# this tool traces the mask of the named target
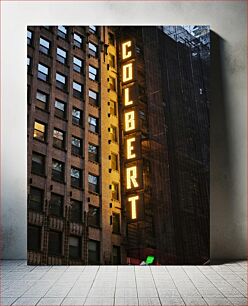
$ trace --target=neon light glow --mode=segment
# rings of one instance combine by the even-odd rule
[[[124,89],[124,105],[126,106],[134,104],[133,103],[132,99],[130,102],[129,98],[130,100],[130,94],[129,96],[130,90],[129,92],[129,88],[130,87]]]
[[[133,78],[133,63],[130,63],[123,65],[123,72],[122,70],[123,74],[123,82],[127,82],[132,80]]]
[[[135,188],[139,187],[137,180],[137,167],[135,166],[131,166],[133,167],[130,167],[126,169],[127,185],[127,189],[131,189],[133,185],[134,189]]]
[[[129,41],[122,44],[122,58],[123,60],[131,57],[132,56],[132,52],[129,50],[130,51],[126,51],[128,50],[126,49],[131,47],[131,41]]]
[[[139,198],[139,196],[132,196],[134,197],[130,197],[129,196],[128,201],[131,202],[131,219],[136,219],[137,217],[137,212],[136,214],[137,209],[136,206],[136,202]]]
[[[136,154],[131,152],[133,151],[132,150],[135,148],[132,146],[132,142],[135,142],[135,138],[131,138],[127,139],[127,159],[135,158],[136,156]]]
[[[134,111],[129,111],[131,112],[126,112],[125,115],[125,131],[127,131],[125,132],[130,131],[135,129],[135,115]]]

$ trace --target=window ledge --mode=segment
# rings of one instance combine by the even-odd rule
[[[100,198],[100,193],[98,193],[88,190],[89,194],[94,194],[92,195],[99,196]]]

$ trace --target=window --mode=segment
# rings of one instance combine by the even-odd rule
[[[37,103],[36,101],[36,106],[44,110],[47,109],[48,97],[48,95],[40,91],[37,91],[36,93],[36,97]]]
[[[41,37],[40,36],[39,47],[39,51],[40,51],[45,54],[49,54],[50,44],[51,43],[47,40]]]
[[[113,233],[118,234],[120,233],[120,214],[116,213],[113,213]]]
[[[89,130],[95,133],[98,133],[98,119],[94,117],[90,116],[88,117],[89,129]]]
[[[118,155],[113,153],[111,153],[111,169],[114,170],[118,171]]]
[[[94,207],[96,206],[89,205],[88,218],[88,224],[91,226],[99,227],[100,225],[100,211],[99,207]]]
[[[51,255],[61,255],[62,249],[62,233],[53,231],[50,230],[49,233],[48,251],[48,254]]]
[[[32,226],[28,225],[28,230],[27,245],[28,243],[27,247],[29,251],[35,251],[39,252],[41,248],[41,228],[36,226]]]
[[[72,113],[72,123],[76,124],[77,125],[82,125],[82,112],[79,110],[75,108],[73,108]]]
[[[112,252],[113,256],[113,265],[120,265],[121,263],[120,248],[119,246],[113,246]]]
[[[97,30],[96,26],[89,26],[89,31],[94,34],[95,34]]]
[[[96,193],[99,193],[99,177],[91,174],[89,174],[88,177],[88,187],[89,191]]]
[[[72,154],[77,155],[82,155],[82,140],[74,136],[72,136],[72,140],[71,141],[72,145],[71,152],[72,150]]]
[[[109,79],[109,84],[110,88],[112,91],[116,91],[116,79],[110,76]]]
[[[98,76],[97,69],[90,65],[89,66],[89,78],[92,80],[97,81]]]
[[[62,148],[60,149],[64,148],[64,132],[60,131],[61,130],[54,129],[53,134],[53,145],[58,148]]]
[[[96,162],[98,162],[98,146],[94,145],[89,143],[88,150],[88,154],[89,160]]]
[[[66,104],[64,102],[57,100],[55,100],[55,115],[61,118],[66,118]]]
[[[81,187],[81,170],[80,170],[76,168],[72,167],[71,170],[71,186],[73,187],[77,187],[77,188]]]
[[[52,162],[52,179],[56,181],[63,182],[64,182],[64,163],[53,159]]]
[[[67,28],[64,26],[58,26],[58,36],[64,39],[66,39],[67,35]]]
[[[82,72],[83,67],[82,60],[81,60],[78,58],[74,56],[73,59],[73,67],[74,71],[79,72],[77,73],[82,73],[83,71]]]
[[[112,189],[111,187],[112,191],[112,198],[113,200],[117,200],[118,202],[119,198],[119,187],[118,183],[114,183],[113,181],[112,185]]]
[[[74,81],[73,82],[73,96],[80,99],[81,97],[82,99],[82,94],[83,88],[82,90],[82,85]]]
[[[74,40],[74,45],[78,47],[79,48],[83,47],[82,46],[82,41],[83,41],[81,36],[79,34],[75,33],[73,34]]]
[[[89,240],[88,245],[88,263],[91,264],[96,265],[100,263],[100,242],[98,241],[93,240]]]
[[[89,102],[94,105],[97,106],[98,106],[98,93],[95,92],[89,89]]]
[[[117,114],[117,103],[114,101],[110,101],[110,114],[116,116]]]
[[[115,64],[115,56],[111,54],[109,54],[109,64],[111,68],[115,68],[116,67]]]
[[[66,63],[67,53],[66,51],[60,48],[57,48],[57,61],[58,61],[63,64],[64,64]]]
[[[33,33],[29,30],[27,30],[27,43],[28,45],[32,45],[32,39]]]
[[[139,115],[140,121],[141,129],[146,129],[147,127],[147,122],[146,113],[142,110],[139,111]]]
[[[110,138],[113,142],[117,142],[118,138],[117,137],[117,127],[116,127],[112,125],[111,124],[110,131]]]
[[[30,73],[31,71],[31,58],[29,57],[27,57],[27,72]]]
[[[34,127],[34,132],[33,137],[36,139],[44,142],[46,137],[46,130],[45,125],[36,121],[35,120]]]
[[[71,222],[80,223],[82,222],[82,202],[74,200],[71,200],[71,207],[70,220]]]
[[[71,236],[69,238],[69,257],[72,258],[77,259],[81,257],[81,239],[79,237]]]
[[[109,44],[113,45],[114,46],[115,45],[115,41],[114,34],[110,32],[108,34],[108,38]]]
[[[89,43],[89,54],[94,57],[97,57],[97,46],[94,44],[90,42]]]
[[[28,208],[36,211],[41,212],[43,208],[44,190],[39,189],[34,187],[31,187],[30,190],[30,194],[29,199]]]
[[[42,155],[37,153],[33,152],[32,157],[32,168],[31,172],[38,175],[44,175],[45,171],[45,156]]]
[[[49,73],[49,68],[41,64],[38,64],[38,79],[45,81],[48,81]]]
[[[65,90],[66,88],[66,77],[63,75],[59,73],[56,73],[56,87],[61,88],[59,89]]]
[[[59,217],[63,217],[63,211],[64,197],[61,195],[57,195],[59,194],[52,193],[51,196],[49,208],[49,213],[52,215],[58,216]]]

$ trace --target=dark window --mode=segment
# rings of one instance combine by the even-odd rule
[[[40,251],[41,247],[41,229],[40,227],[32,226],[28,225],[28,229],[27,246],[28,250],[33,251]]]
[[[108,34],[108,38],[109,44],[113,45],[114,46],[115,46],[115,42],[114,33],[113,35],[110,31]]]
[[[121,263],[120,248],[119,246],[113,246],[112,252],[113,256],[113,265],[120,265]]]
[[[66,39],[67,35],[67,28],[64,26],[58,26],[58,36],[64,39]]]
[[[139,111],[139,115],[140,121],[141,129],[146,129],[147,127],[147,122],[146,113],[142,110]]]
[[[89,78],[92,80],[97,81],[98,79],[98,70],[92,66],[90,64],[89,66]]]
[[[111,169],[113,170],[117,170],[118,172],[118,155],[113,153],[111,153]]]
[[[49,54],[50,44],[51,43],[47,40],[41,37],[40,36],[39,47],[39,51],[40,51],[45,54]]]
[[[88,154],[89,160],[93,161],[98,162],[99,157],[98,156],[98,146],[94,145],[89,143],[88,150]]]
[[[55,115],[61,118],[66,118],[66,104],[64,102],[57,100],[55,100]]]
[[[71,236],[69,238],[69,256],[70,258],[77,259],[81,257],[81,239],[79,237]]]
[[[73,67],[74,71],[79,72],[77,73],[82,73],[83,71],[83,65],[82,60],[81,60],[78,58],[74,56],[73,59]]]
[[[62,233],[53,231],[49,231],[49,237],[48,250],[48,254],[51,255],[61,255],[62,249]]]
[[[88,245],[88,263],[91,264],[95,265],[100,263],[100,243],[99,241],[89,240]]]
[[[100,211],[99,207],[96,207],[91,205],[89,206],[88,217],[88,223],[90,226],[94,226],[99,227],[100,225]]]
[[[96,193],[99,193],[99,176],[94,176],[96,175],[89,174],[88,177],[88,187],[89,191]]]
[[[89,89],[89,102],[94,105],[97,106],[98,106],[98,93]]]
[[[40,189],[33,187],[30,188],[30,193],[28,207],[30,209],[41,212],[43,208],[44,192],[45,191]]]
[[[79,188],[80,186],[81,188],[81,170],[80,170],[76,168],[72,167],[71,170],[71,186]]]
[[[113,54],[109,54],[109,64],[111,68],[115,68],[116,67],[115,62],[115,56]]]
[[[98,133],[98,119],[94,117],[90,116],[88,117],[89,129],[89,130],[95,133]]]
[[[60,195],[53,193],[51,195],[49,210],[49,213],[56,216],[61,217],[63,216],[63,211],[64,197]]]
[[[46,135],[46,130],[45,125],[36,121],[34,123],[34,132],[33,136],[34,138],[39,140],[41,141],[45,141]]]
[[[89,54],[94,57],[97,57],[97,46],[94,44],[90,42],[89,43]]]
[[[71,200],[71,207],[70,220],[71,222],[80,223],[82,222],[82,202],[74,200]]]
[[[111,125],[110,130],[110,138],[113,142],[117,142],[118,138],[117,137],[117,128],[115,126]]]
[[[64,163],[56,160],[52,160],[52,179],[56,181],[63,182],[64,182]]]
[[[119,200],[119,187],[118,183],[114,183],[113,181],[112,186],[112,199],[115,200]]]
[[[63,64],[64,64],[66,63],[67,53],[66,51],[62,49],[57,47],[57,61],[58,61]]]
[[[73,82],[73,96],[80,99],[82,98],[82,94],[83,90],[82,88],[84,86],[74,81]]]
[[[42,155],[37,153],[33,152],[32,157],[32,173],[40,175],[44,175],[45,165],[45,156]]]
[[[64,141],[65,139],[64,132],[60,131],[61,130],[54,129],[53,134],[53,144],[55,147],[63,149],[64,147]]]
[[[114,101],[110,101],[110,114],[116,116],[117,114],[117,103]]]
[[[79,110],[75,108],[73,108],[72,113],[72,123],[76,124],[77,125],[82,125],[82,112]]]
[[[72,140],[71,141],[72,145],[71,152],[72,150],[72,154],[77,155],[82,155],[82,140],[74,136],[72,136]]]
[[[116,213],[113,213],[113,233],[118,234],[120,233],[120,214]]]
[[[27,31],[27,43],[28,45],[32,45],[32,39],[33,35],[32,31],[28,30]]]
[[[27,72],[30,73],[31,73],[31,63],[32,61],[30,57],[27,57]]]
[[[78,47],[79,48],[83,47],[82,46],[82,41],[83,41],[81,36],[79,34],[75,33],[74,32],[73,38],[74,36],[74,45]]]
[[[48,94],[46,94],[40,91],[37,91],[36,94],[36,101],[37,99],[36,106],[38,107],[45,110],[47,109],[48,99]]]
[[[56,73],[56,87],[57,87],[63,90],[66,90],[66,76],[63,75],[59,73]]]
[[[39,63],[38,66],[38,79],[45,81],[48,81],[49,75],[49,68]]]
[[[111,90],[116,91],[116,79],[110,76],[109,79],[109,85]]]
[[[89,26],[89,31],[94,34],[96,34],[97,28],[96,26]]]

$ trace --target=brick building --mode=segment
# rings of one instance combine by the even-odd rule
[[[159,263],[202,263],[209,258],[209,165],[207,61],[202,59],[200,51],[172,39],[158,27],[130,27],[30,26],[27,33],[28,45],[28,195],[28,263],[33,264],[118,264],[137,263],[153,253]]]

